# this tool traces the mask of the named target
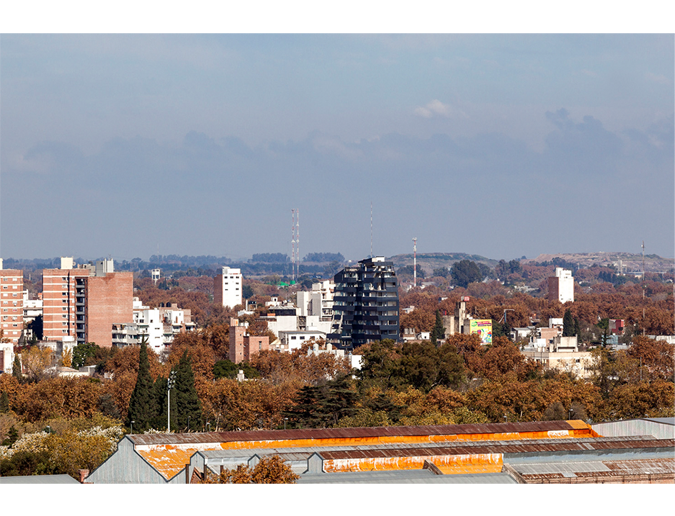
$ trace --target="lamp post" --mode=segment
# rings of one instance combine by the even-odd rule
[[[167,383],[167,433],[170,433],[170,393],[175,384],[175,371],[171,371]]]
[[[285,417],[284,420],[284,430],[286,430],[286,422],[288,421],[288,417]]]
[[[133,434],[133,425],[135,421],[132,420],[130,423],[131,423],[131,429],[130,433]]]

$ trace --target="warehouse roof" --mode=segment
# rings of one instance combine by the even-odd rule
[[[445,484],[513,484],[517,482],[507,473],[492,473],[465,475],[437,475],[427,469],[412,470],[384,471],[338,473],[325,474],[303,475],[297,480],[298,484],[426,484],[440,483]]]
[[[450,435],[454,436],[488,434],[514,434],[515,439],[519,433],[561,432],[563,434],[572,430],[586,430],[590,427],[581,421],[556,421],[509,423],[497,423],[462,425],[404,426],[372,427],[316,429],[267,430],[172,434],[131,434],[127,436],[137,445],[199,445],[215,443],[254,441],[341,439],[355,439],[368,437],[423,436],[435,436]]]

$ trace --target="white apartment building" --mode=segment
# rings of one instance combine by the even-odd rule
[[[143,305],[137,297],[133,299],[133,323],[113,323],[113,345],[119,347],[130,345],[139,345],[144,338],[146,338],[148,347],[159,354],[169,347],[178,333],[193,331],[196,327],[195,323],[191,322],[191,311],[179,309],[175,303],[167,307],[152,308]]]
[[[574,280],[571,271],[558,267],[555,270],[555,277],[548,277],[548,289],[549,287],[548,297],[549,301],[557,300],[562,303],[570,302],[574,302]]]
[[[214,278],[214,301],[221,304],[226,307],[233,308],[238,305],[242,304],[242,279],[241,269],[237,268],[223,267],[221,273]]]

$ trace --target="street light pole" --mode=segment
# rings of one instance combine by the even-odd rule
[[[167,383],[167,433],[170,433],[170,393],[175,384],[175,371],[171,371]]]

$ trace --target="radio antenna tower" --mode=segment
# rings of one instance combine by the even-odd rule
[[[291,278],[294,282],[295,278],[295,259],[296,253],[295,249],[296,241],[296,210],[292,208],[292,238],[291,242],[292,244],[291,267]]]
[[[296,269],[295,271],[296,283],[299,275],[299,264],[300,260],[299,243],[299,209],[296,209]]]
[[[416,266],[416,247],[417,237],[413,237],[413,250],[414,254],[413,265],[413,287],[417,286],[416,285],[416,279],[417,275]]]
[[[371,204],[370,209],[371,207],[370,216],[370,227],[371,231],[370,246],[370,256],[368,257],[372,258],[373,256],[373,204],[371,200]]]
[[[645,305],[644,301],[645,295],[645,250],[644,241],[642,241],[642,282],[643,316],[642,327],[643,325],[643,337],[645,334]]]

